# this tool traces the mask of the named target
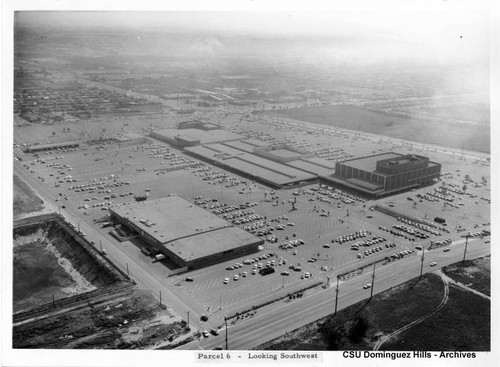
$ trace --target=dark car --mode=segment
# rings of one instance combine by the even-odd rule
[[[268,267],[261,269],[259,272],[260,274],[264,276],[275,272],[275,269],[272,267]]]

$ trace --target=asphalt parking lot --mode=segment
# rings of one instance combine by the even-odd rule
[[[246,208],[246,216],[257,215],[263,218],[236,225],[256,233],[267,229],[269,233],[260,237],[266,240],[263,251],[174,277],[167,277],[173,269],[140,253],[140,240],[136,244],[113,241],[164,278],[174,292],[181,292],[210,311],[231,307],[277,293],[299,288],[318,280],[323,281],[349,269],[356,269],[373,262],[436,240],[459,238],[464,232],[461,227],[471,231],[489,228],[489,182],[481,183],[481,176],[489,177],[489,167],[481,163],[468,162],[473,183],[466,183],[468,195],[457,193],[463,189],[466,163],[456,156],[441,154],[435,157],[443,163],[443,171],[451,172],[435,185],[377,200],[366,200],[340,190],[327,189],[316,184],[294,189],[274,190],[194,159],[165,144],[155,142],[151,145],[119,147],[116,143],[84,146],[75,151],[40,153],[37,163],[31,154],[23,155],[21,164],[44,185],[59,198],[58,203],[77,209],[88,224],[107,214],[106,207],[119,203],[133,201],[135,196],[148,195],[151,200],[175,194],[193,202],[206,200],[205,209],[214,212],[216,203],[239,208],[241,204],[257,203]],[[389,233],[393,226],[403,224],[394,217],[369,209],[376,204],[392,207],[407,215],[432,221],[436,217],[446,218],[448,232],[442,230],[423,240],[404,233],[406,237]],[[306,142],[313,139],[326,146],[337,144],[345,150],[371,154],[373,149],[386,150],[393,146],[391,142],[370,142],[365,139],[352,140],[342,136],[308,136],[300,131],[294,131],[289,136]],[[254,264],[262,263],[263,268],[272,259],[276,262],[275,273],[264,276],[252,273]],[[270,253],[277,255],[233,270],[226,270],[227,266]],[[352,244],[384,237],[382,242],[353,249]],[[365,236],[340,242],[334,239],[365,231]],[[304,243],[287,249],[279,248],[300,238]],[[255,130],[267,131],[265,125],[254,125]],[[301,266],[300,272],[290,269],[290,265]],[[262,223],[261,227],[250,229],[256,223]],[[286,263],[278,266],[281,257]],[[410,252],[407,256],[415,256],[417,252]],[[416,229],[414,225],[405,224],[409,228]],[[280,275],[287,270],[290,275]],[[449,201],[438,196],[445,195]],[[194,281],[185,281],[190,276]]]

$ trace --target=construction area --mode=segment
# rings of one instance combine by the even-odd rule
[[[106,253],[93,247],[83,234],[55,213],[20,219],[14,223],[14,283],[13,348],[141,348],[146,349],[164,347],[189,334],[185,321],[159,302],[151,291],[138,290],[134,282],[106,258]]]

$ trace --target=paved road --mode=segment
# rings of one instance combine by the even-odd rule
[[[275,308],[263,313],[258,312],[256,316],[228,327],[229,350],[248,350],[313,321],[333,313],[335,304],[335,287],[333,286],[326,290]],[[374,295],[418,276],[420,271],[421,256],[414,256],[382,266],[378,264],[374,285]],[[371,289],[363,290],[363,284],[372,283],[370,270],[366,270],[361,275],[339,284],[338,311],[369,297]],[[464,240],[458,240],[452,246],[452,251],[445,253],[440,249],[433,250],[425,253],[424,272],[435,271],[437,267],[430,267],[430,263],[434,261],[438,262],[438,267],[448,265],[463,259]],[[178,349],[213,349],[218,346],[225,346],[225,329],[216,337],[212,336],[182,346]],[[488,255],[491,247],[478,239],[471,239],[468,246],[467,258],[473,258]]]
[[[230,343],[228,349],[241,350],[250,349],[276,337],[332,313],[334,309],[335,286],[328,289],[275,308],[270,308],[268,312],[258,311],[254,317],[230,326],[228,330]],[[103,247],[107,250],[108,257],[124,271],[128,270],[141,288],[151,289],[158,295],[160,291],[165,302],[183,317],[190,311],[190,327],[197,329],[209,329],[219,326],[223,321],[223,313],[201,325],[197,323],[204,310],[184,295],[171,292],[167,282],[150,269],[150,265],[130,256],[123,248],[112,243],[107,236],[101,233],[85,220],[91,221],[81,215],[69,204],[61,212],[68,221],[78,224],[81,230],[97,243],[101,242]],[[376,273],[374,292],[378,293],[413,278],[420,273],[420,257],[412,256],[384,266],[380,265]],[[363,285],[371,282],[369,269],[362,274],[340,284],[338,309],[344,308],[368,297],[370,292],[362,289]],[[441,267],[462,259],[465,239],[454,242],[451,252],[445,253],[439,249],[426,253],[425,260],[425,271],[434,270],[427,265],[433,261],[437,261]],[[15,173],[24,180],[44,199],[46,206],[51,207],[56,211],[55,197],[45,185],[40,185],[35,176],[31,174],[16,161],[14,167]],[[224,344],[224,329],[221,335],[193,342],[181,347],[183,349],[211,349]],[[468,258],[490,254],[490,246],[479,240],[469,240]]]
[[[98,231],[94,228],[95,224],[87,223],[86,218],[79,213],[69,204],[65,203],[66,209],[61,209],[61,213],[67,221],[71,222],[78,226],[83,232],[97,244],[101,243],[103,248],[106,249],[108,258],[125,272],[129,271],[140,288],[153,290],[158,297],[161,290],[162,300],[182,316],[187,319],[187,312],[190,311],[190,326],[197,328],[193,323],[194,320],[199,320],[203,310],[193,305],[191,301],[179,295],[173,294],[167,286],[167,282],[160,278],[154,273],[150,271],[149,264],[142,263],[131,257],[120,247],[113,244],[109,238]],[[51,207],[56,213],[59,207],[55,203],[56,196],[51,193],[45,185],[39,183],[36,177],[23,167],[19,162],[15,161],[14,168],[14,173],[24,180],[37,194],[43,198],[45,207]]]

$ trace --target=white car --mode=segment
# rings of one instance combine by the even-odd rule
[[[362,287],[365,289],[368,289],[372,287],[372,284],[370,283],[366,284]]]
[[[430,265],[432,267],[437,265],[437,262],[431,262]]]
[[[224,284],[228,284],[229,280],[229,278],[225,278],[223,282]]]

